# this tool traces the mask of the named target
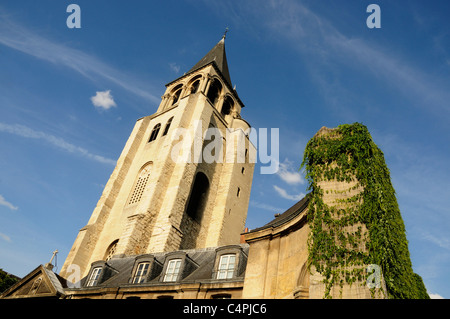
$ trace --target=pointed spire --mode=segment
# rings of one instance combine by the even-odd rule
[[[222,38],[203,58],[188,71],[188,73],[192,72],[201,68],[213,62],[218,68],[222,74],[224,78],[228,83],[231,87],[231,78],[229,72],[226,56],[225,49],[225,43],[226,33],[228,32],[228,28],[227,28]]]
[[[224,40],[225,40],[227,32],[228,32],[229,28],[227,26],[224,33],[224,34],[222,38]]]

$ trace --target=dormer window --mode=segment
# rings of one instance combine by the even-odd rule
[[[89,273],[84,284],[87,287],[92,287],[97,286],[108,280],[110,278],[118,273],[118,271],[112,267],[106,262],[102,260],[100,260],[91,264],[91,268]]]
[[[227,280],[232,279],[239,278],[245,270],[245,266],[247,262],[247,254],[240,245],[230,245],[228,246],[224,246],[216,249],[216,254],[212,276],[211,279],[222,280]]]
[[[102,271],[103,267],[96,267],[92,269],[89,279],[86,285],[88,287],[96,286],[99,281]]]
[[[137,269],[134,276],[132,280],[132,283],[143,283],[147,277],[149,271],[150,265],[150,263],[148,262],[142,262],[138,264]]]
[[[166,257],[159,281],[164,282],[179,282],[188,276],[200,266],[190,258],[185,252],[181,251],[176,251],[178,252],[169,253]]]
[[[234,273],[236,262],[236,254],[226,254],[220,256],[220,261],[219,263],[217,275],[217,279],[228,279],[232,278]]]
[[[130,276],[129,283],[136,284],[146,283],[152,280],[161,274],[162,264],[157,260],[156,260],[154,256],[150,254],[142,255],[135,258],[135,262]]]
[[[168,262],[168,263],[165,275],[164,276],[164,282],[173,282],[177,280],[180,270],[182,260],[180,259],[173,259]]]

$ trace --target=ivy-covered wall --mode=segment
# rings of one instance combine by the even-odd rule
[[[314,266],[316,270],[322,274],[326,285],[325,298],[331,297],[330,291],[333,286],[366,281],[368,274],[366,270],[367,265],[374,264],[380,266],[386,287],[388,298],[429,298],[421,277],[413,272],[409,253],[404,224],[399,209],[387,166],[382,152],[373,141],[367,128],[359,123],[341,125],[335,129],[322,129],[307,144],[302,165],[305,169],[310,191],[309,216],[310,236],[308,241],[309,255],[309,267]],[[325,181],[346,182],[361,190],[344,199],[345,205],[329,206],[324,201],[324,190],[320,186]],[[365,249],[356,249],[362,245]]]

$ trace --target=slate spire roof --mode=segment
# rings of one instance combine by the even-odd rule
[[[225,36],[223,36],[221,40],[199,61],[187,72],[190,73],[199,69],[213,62],[218,68],[222,74],[224,78],[228,83],[231,87],[231,80],[228,67],[225,50]]]

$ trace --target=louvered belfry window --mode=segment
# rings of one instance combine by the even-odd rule
[[[152,162],[143,167],[140,172],[131,196],[129,200],[128,204],[133,204],[138,203],[141,199],[147,185],[147,184],[151,171]]]

